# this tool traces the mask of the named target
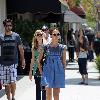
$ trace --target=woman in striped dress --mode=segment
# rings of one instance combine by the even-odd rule
[[[52,42],[49,44],[43,47],[43,48],[40,53],[39,60],[38,64],[39,70],[42,76],[41,82],[42,86],[46,86],[46,100],[52,100],[52,91],[53,89],[53,94],[54,100],[59,100],[60,87],[61,88],[65,88],[65,75],[66,59],[66,47],[63,45],[58,43],[59,41],[60,35],[59,30],[55,28],[56,29],[52,29],[50,32],[51,38],[52,38]],[[43,56],[44,53],[45,55],[45,59],[43,69],[43,70],[42,72],[41,64],[40,62]]]

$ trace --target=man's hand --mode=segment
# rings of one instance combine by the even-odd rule
[[[21,65],[24,70],[25,68],[25,64],[26,66],[25,61],[25,60],[26,59],[22,60],[22,64]]]
[[[32,71],[30,71],[29,74],[29,78],[32,82]]]
[[[22,45],[20,45],[18,46],[20,54],[21,67],[24,69],[25,67],[25,63],[24,54],[24,50]]]

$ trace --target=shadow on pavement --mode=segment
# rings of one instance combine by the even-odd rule
[[[66,70],[78,70],[80,69],[76,67],[72,68],[67,67]]]
[[[69,63],[66,65],[76,65],[76,63],[72,62],[73,63]]]
[[[66,69],[69,70],[78,70],[79,68],[77,64],[73,62],[72,63],[68,63]]]
[[[3,89],[1,90],[0,91],[0,98],[5,95],[5,90]]]
[[[81,82],[81,78],[73,78],[69,79],[66,79],[65,82],[66,85],[79,85],[79,82]],[[100,86],[100,80],[98,79],[89,78],[88,82],[88,86]]]
[[[88,73],[98,73],[97,71],[93,71],[95,72],[91,71],[92,72],[88,71]]]
[[[24,75],[18,75],[17,80],[18,81],[24,77]]]

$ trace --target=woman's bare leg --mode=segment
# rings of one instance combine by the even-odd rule
[[[52,100],[52,88],[50,88],[46,87],[46,100]]]
[[[59,100],[59,98],[60,88],[53,88],[53,94],[54,100]]]
[[[85,82],[85,77],[86,76],[82,75],[82,82]]]
[[[88,84],[88,74],[86,74],[85,77],[85,83]]]

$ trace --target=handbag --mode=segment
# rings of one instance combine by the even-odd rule
[[[80,51],[79,54],[78,58],[87,58],[87,52],[86,51],[84,52]]]

